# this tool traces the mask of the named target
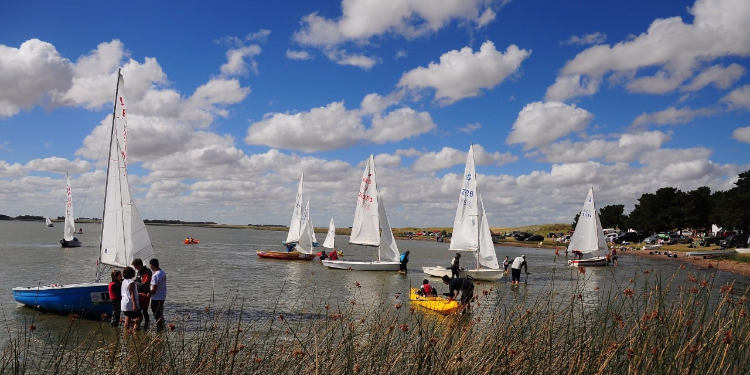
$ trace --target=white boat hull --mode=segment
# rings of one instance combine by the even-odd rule
[[[386,261],[359,261],[337,260],[323,260],[322,263],[326,267],[334,269],[366,271],[398,271],[400,267],[400,262]]]
[[[750,253],[750,248],[736,248],[735,250],[737,253],[746,254]]]
[[[737,252],[734,248],[729,250],[704,251],[688,252],[684,255],[689,256],[694,256],[699,257],[708,258],[716,256],[724,256],[736,254]]]
[[[601,256],[599,257],[595,257],[586,259],[570,260],[568,262],[569,265],[573,267],[588,266],[607,266],[608,262],[606,257]]]
[[[490,281],[496,281],[501,279],[504,273],[502,270],[488,269],[473,269],[469,270],[459,270],[459,277],[465,277],[469,276],[475,280]],[[433,267],[422,267],[424,273],[433,277],[452,276],[451,269],[439,266]]]

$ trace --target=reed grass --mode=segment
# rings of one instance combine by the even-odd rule
[[[748,290],[736,291],[733,285],[714,285],[712,273],[687,274],[687,282],[676,284],[676,278],[650,274],[602,291],[591,284],[582,270],[573,289],[550,286],[535,299],[524,299],[522,293],[510,293],[507,284],[480,284],[475,290],[477,297],[471,313],[444,317],[411,305],[408,301],[387,299],[366,306],[344,303],[339,306],[320,305],[319,311],[292,320],[276,310],[268,318],[247,318],[243,299],[235,297],[219,308],[207,307],[197,316],[171,316],[168,330],[162,334],[138,332],[125,335],[102,323],[100,328],[82,338],[75,320],[61,338],[51,344],[44,333],[24,327],[6,328],[9,339],[0,356],[0,373],[20,374],[392,374],[626,374],[658,373],[679,374],[750,374],[750,322],[748,316]]]

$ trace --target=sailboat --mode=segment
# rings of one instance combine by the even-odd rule
[[[46,227],[54,227],[54,225],[53,223],[49,217],[45,217],[45,223]]]
[[[314,239],[314,233],[311,222],[309,225],[310,229],[310,233],[306,232],[306,226],[309,221],[309,200],[305,210],[302,209],[303,191],[303,183],[304,175],[302,172],[298,185],[297,193],[288,232],[286,241],[281,242],[288,246],[295,244],[294,251],[286,251],[256,250],[257,257],[284,260],[312,260],[315,256],[311,250],[308,252],[299,250],[304,246],[302,243],[310,242],[312,248]]]
[[[330,268],[373,271],[399,271],[399,260],[400,254],[387,217],[383,200],[377,189],[376,176],[373,155],[370,155],[363,174],[358,195],[353,224],[349,243],[354,244],[377,247],[378,260],[370,261],[332,260],[328,259],[321,261],[323,265]]]
[[[322,246],[329,249],[333,250],[335,246],[335,227],[334,220],[332,217],[330,220],[328,231],[326,237]]]
[[[70,181],[70,177],[66,173],[66,192],[67,196],[66,200],[65,217],[63,237],[60,241],[60,243],[63,248],[68,247],[81,247],[81,242],[74,236],[75,230],[75,224],[73,212],[72,194]]]
[[[583,204],[575,230],[570,240],[568,248],[568,252],[579,252],[582,254],[592,254],[591,258],[568,260],[569,266],[607,266],[607,257],[601,254],[607,254],[607,246],[599,216],[595,204],[593,187],[591,187]]]
[[[125,102],[123,91],[124,80],[120,70],[118,76],[109,147],[109,153],[102,219],[99,258],[97,264],[97,282],[107,267],[128,267],[134,258],[148,259],[153,256],[153,250],[149,236],[143,221],[131,197],[129,186],[127,168],[127,122]],[[64,285],[56,284],[46,286],[13,288],[14,299],[18,302],[37,309],[65,314],[74,313],[86,318],[101,319],[104,314],[110,315],[113,307],[108,299],[108,283],[96,282]]]
[[[499,266],[482,197],[478,192],[474,160],[473,146],[469,147],[462,185],[459,195],[458,204],[453,226],[453,231],[449,250],[474,252],[476,264],[474,269],[466,269],[458,271],[461,277],[469,276],[477,280],[493,281],[498,280],[504,275]],[[423,272],[431,276],[439,277],[452,275],[450,269],[440,266],[433,267],[423,267]]]

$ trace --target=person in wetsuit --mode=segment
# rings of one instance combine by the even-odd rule
[[[461,293],[460,303],[466,310],[470,310],[470,303],[473,298],[474,284],[469,278],[451,278],[446,275],[442,277],[443,282],[448,286],[449,292],[443,294],[451,298],[456,298],[459,292]]]
[[[450,267],[452,276],[450,277],[455,278],[459,278],[459,273],[460,265],[459,265],[461,253],[456,253],[453,259],[452,259]]]

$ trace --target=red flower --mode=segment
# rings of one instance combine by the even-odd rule
[[[627,296],[629,297],[633,297],[634,293],[634,290],[630,288],[626,288],[623,293]]]

